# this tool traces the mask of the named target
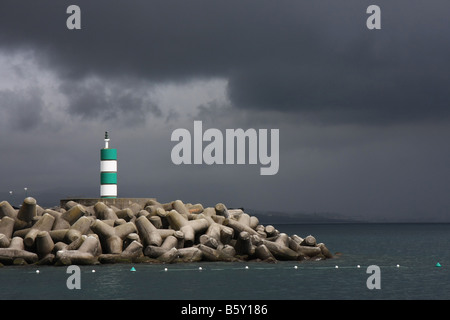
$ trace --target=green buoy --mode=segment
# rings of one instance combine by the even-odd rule
[[[441,267],[441,265],[438,261],[436,264],[436,267]]]
[[[137,270],[133,267],[129,270],[131,271],[135,271]]]

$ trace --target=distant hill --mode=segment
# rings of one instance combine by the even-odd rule
[[[289,213],[285,212],[265,211],[256,210],[244,208],[245,212],[258,218],[261,224],[279,224],[314,223],[356,223],[367,222],[361,219],[347,217],[341,214],[335,213]]]

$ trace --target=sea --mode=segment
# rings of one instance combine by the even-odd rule
[[[115,264],[80,266],[79,288],[69,288],[72,274],[67,267],[45,266],[5,266],[0,269],[0,300],[150,300],[154,301],[175,300],[187,303],[212,300],[241,302],[319,300],[450,300],[450,224],[354,223],[336,224],[292,224],[274,225],[280,232],[302,236],[313,235],[317,241],[325,244],[330,251],[336,254],[336,258],[319,261],[280,261],[276,263],[254,262],[207,262],[180,264]]]

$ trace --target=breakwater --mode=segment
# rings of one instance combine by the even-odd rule
[[[33,197],[26,197],[19,209],[15,209],[6,201],[0,202],[0,263],[4,265],[36,264],[57,265],[112,263],[168,263],[210,261],[247,261],[252,260],[270,262],[281,260],[316,260],[332,258],[332,254],[324,244],[317,241],[313,235],[302,236],[286,234],[271,225],[262,225],[256,216],[252,216],[239,209],[229,209],[221,202],[212,207],[205,207],[201,204],[183,203],[180,199],[167,203],[160,203],[155,199],[148,199],[143,203],[132,202],[120,208],[99,200],[94,204],[84,205],[74,201],[66,201],[58,207],[42,208]]]

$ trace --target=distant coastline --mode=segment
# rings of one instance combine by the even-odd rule
[[[383,217],[381,218],[368,218],[345,216],[344,214],[323,212],[323,213],[286,212],[256,210],[249,208],[245,208],[246,212],[257,215],[261,222],[265,224],[335,224],[352,223],[356,224],[363,223],[426,223],[434,224],[444,223],[450,223],[450,220],[446,219],[403,218],[394,218],[396,217],[388,218]]]
[[[346,217],[342,215],[333,213],[292,213],[284,212],[264,211],[256,210],[249,208],[245,208],[245,211],[258,216],[259,220],[263,223],[268,224],[299,224],[303,223],[305,224],[338,223],[369,223],[370,221],[359,219]]]

